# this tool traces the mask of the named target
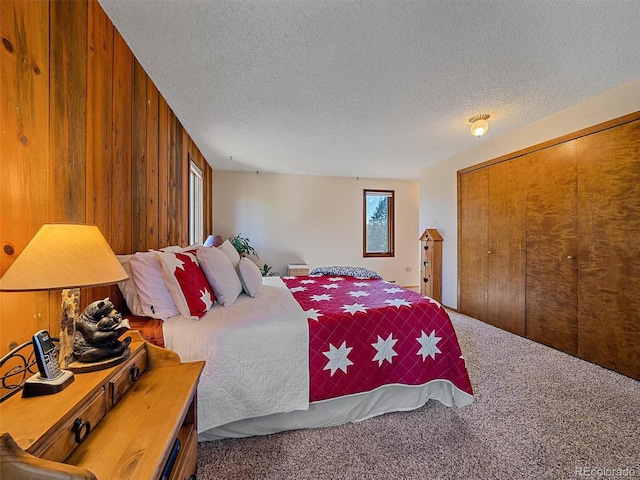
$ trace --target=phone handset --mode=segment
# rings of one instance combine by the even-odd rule
[[[41,330],[33,335],[33,347],[41,379],[46,380],[53,380],[60,376],[63,373],[58,364],[58,349],[54,344],[47,330]]]
[[[33,335],[32,342],[34,353],[38,367],[38,372],[27,378],[23,386],[22,397],[30,397],[53,394],[61,391],[74,381],[74,375],[72,371],[60,369],[58,362],[58,347],[55,346],[47,330],[41,330]]]

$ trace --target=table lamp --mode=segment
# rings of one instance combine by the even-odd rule
[[[80,287],[95,287],[113,284],[129,278],[102,234],[96,225],[80,224],[61,224],[44,224],[0,280],[0,291],[16,292],[52,290],[62,290],[62,308],[60,342],[60,363],[63,368],[73,361],[73,347],[75,328],[75,320],[78,315]]]
[[[224,243],[224,238],[220,235],[209,235],[205,241],[203,246],[212,247],[210,246],[217,247]]]

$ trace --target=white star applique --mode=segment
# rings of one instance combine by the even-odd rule
[[[199,290],[200,294],[201,294],[200,298],[203,303],[204,303],[207,311],[213,306],[213,302],[211,296],[211,292],[206,290]]]
[[[324,315],[317,310],[315,309],[310,309],[304,312],[307,314],[307,319],[318,321],[319,317]]]
[[[409,306],[410,308],[411,304],[410,303],[403,299],[389,299],[384,301],[387,303],[391,306],[394,306],[399,309],[401,305],[402,306]]]
[[[342,345],[338,348],[334,347],[330,342],[330,350],[322,353],[329,359],[329,361],[323,370],[331,370],[331,377],[339,369],[343,371],[346,375],[347,371],[347,367],[354,364],[347,358],[353,347],[346,347],[346,341],[343,341]]]
[[[305,291],[308,289],[305,287],[299,286],[297,287],[291,288],[290,290],[292,293]]]
[[[353,285],[359,287],[368,287],[371,285],[367,282],[354,282]]]
[[[357,298],[363,296],[369,296],[369,293],[362,291],[352,291],[347,293],[349,294],[349,295]]]
[[[311,296],[311,299],[314,301],[327,301],[331,300],[332,296],[327,294],[323,294],[321,295],[315,295]]]
[[[366,313],[367,311],[366,307],[363,304],[355,303],[351,305],[343,305],[342,307],[345,312],[346,313],[350,313],[353,315],[357,312],[361,312]]]
[[[385,292],[393,294],[394,293],[399,293],[403,291],[402,289],[395,287],[391,288],[385,288],[384,290]]]
[[[420,343],[421,347],[417,354],[418,355],[422,355],[424,362],[428,356],[435,360],[435,354],[442,353],[438,347],[437,348],[437,344],[441,339],[441,337],[436,337],[434,329],[428,337],[423,330],[421,333],[421,337],[415,339]]]
[[[171,272],[175,272],[178,268],[179,269],[185,270],[184,266],[185,262],[179,258],[174,254],[165,254],[162,258],[170,269]]]
[[[288,280],[292,280],[296,278],[295,276],[284,276],[281,278]]]
[[[424,297],[426,298],[430,301],[428,302],[436,305],[441,308],[442,308],[441,304],[435,300],[429,297]]]
[[[385,360],[392,364],[393,357],[399,355],[392,349],[397,341],[398,340],[392,338],[391,332],[387,338],[388,339],[383,339],[378,334],[378,338],[377,342],[372,344],[373,347],[376,348],[377,352],[372,361],[378,361],[378,366],[381,366]]]
[[[331,277],[327,280],[334,282],[339,281],[341,281],[345,280],[341,277]]]
[[[316,282],[316,280],[308,279],[304,279],[306,280],[301,280],[300,283],[303,284],[311,284]]]
[[[335,284],[330,284],[322,285],[322,288],[329,289],[336,289],[340,288],[337,284],[333,283]]]

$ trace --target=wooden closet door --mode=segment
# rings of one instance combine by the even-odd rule
[[[577,218],[577,187],[576,142],[570,141],[526,155],[527,169],[526,216],[527,220],[526,297],[526,335],[531,339],[575,355],[578,351],[577,309],[578,241]]]
[[[579,356],[640,380],[640,119],[636,121],[578,139],[579,228],[580,232],[579,258],[580,278],[578,286],[579,302]]]
[[[525,260],[526,228],[524,174],[524,158],[518,158],[488,167],[488,273],[487,315],[489,323],[499,328],[524,336],[525,332]]]
[[[488,170],[486,168],[458,175],[458,213],[459,223],[458,228],[459,236],[458,243],[459,247],[458,258],[458,310],[462,313],[487,322],[487,311],[488,221]]]

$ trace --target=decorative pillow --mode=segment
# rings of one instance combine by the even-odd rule
[[[242,286],[246,294],[254,298],[260,296],[262,285],[262,276],[260,270],[254,262],[247,258],[245,256],[239,260],[238,268],[238,272]]]
[[[162,276],[180,313],[186,318],[197,320],[203,316],[211,307],[215,299],[214,295],[197,260],[195,250],[180,252],[155,252],[162,265]]]
[[[238,252],[233,245],[229,240],[225,240],[225,242],[218,247],[210,247],[213,248],[217,248],[223,251],[228,257],[234,267],[237,268],[240,260],[240,256]]]
[[[197,249],[196,253],[197,259],[204,274],[216,297],[216,301],[226,307],[233,304],[243,289],[237,272],[226,254],[216,247],[202,247]]]
[[[383,279],[376,271],[362,267],[344,266],[328,266],[326,267],[318,267],[313,269],[310,273],[310,275],[324,275],[349,276],[359,278],[364,278]]]
[[[128,255],[116,255],[126,273],[130,278],[117,284],[131,313],[140,316],[145,316],[132,274],[130,263],[133,254]]]
[[[136,252],[130,260],[131,271],[141,304],[144,315],[151,317],[165,320],[175,316],[180,313],[162,277],[162,272],[161,263],[159,259],[153,251],[147,252]]]
[[[169,252],[181,252],[185,250],[185,248],[175,245],[173,246],[169,246],[158,249],[157,248],[158,251]]]

